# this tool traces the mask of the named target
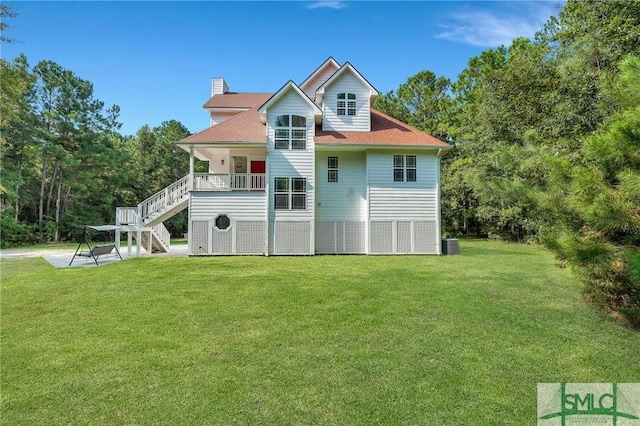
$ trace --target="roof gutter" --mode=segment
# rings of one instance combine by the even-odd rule
[[[335,149],[356,150],[383,149],[381,150],[409,150],[432,151],[437,151],[439,155],[442,150],[448,149],[448,147],[421,145],[403,145],[399,144],[395,145],[387,144],[356,143],[326,142],[315,142],[316,149],[323,150]]]

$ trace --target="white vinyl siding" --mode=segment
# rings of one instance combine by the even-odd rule
[[[438,158],[432,154],[416,154],[417,168],[417,182],[393,182],[393,152],[370,152],[367,157],[369,182],[369,212],[371,220],[437,220],[438,210]]]
[[[323,98],[323,130],[328,131],[346,131],[365,132],[370,131],[370,118],[369,89],[364,86],[358,79],[349,72],[345,72],[337,81],[331,83],[325,90]],[[356,115],[354,116],[337,114],[337,97],[338,93],[351,93],[356,95]]]
[[[390,151],[374,151],[367,154],[367,172],[369,184],[368,205],[370,222],[369,229],[369,249],[371,254],[407,254],[412,253],[439,254],[439,205],[438,201],[439,189],[438,159],[434,154],[414,152],[401,153]],[[416,155],[416,182],[394,182],[394,155]]]
[[[267,112],[268,157],[267,162],[268,171],[267,176],[269,187],[268,203],[269,221],[269,245],[271,254],[313,254],[313,225],[315,210],[315,181],[314,158],[315,154],[314,137],[314,112],[312,106],[293,90],[289,90]],[[302,116],[306,118],[306,149],[284,150],[274,148],[275,126],[275,116],[286,114]],[[306,204],[304,209],[275,210],[274,205],[274,181],[275,177],[288,178],[306,178]]]
[[[191,220],[211,220],[221,214],[226,214],[232,219],[255,220],[264,220],[266,209],[266,192],[262,191],[256,191],[254,192],[192,192],[191,195],[189,209],[189,215]]]
[[[228,112],[230,111],[220,112],[213,112],[215,111],[210,112],[210,126],[214,126],[227,120],[244,111],[242,110],[237,110],[239,111]]]
[[[224,79],[225,78],[216,77],[212,78],[212,89],[211,96],[227,93],[229,90],[228,86]]]
[[[361,221],[366,219],[366,158],[364,152],[338,152],[323,151],[317,152],[316,165],[316,221]],[[339,177],[338,182],[328,182],[328,157],[338,157]]]
[[[315,148],[313,140],[314,134],[314,122],[313,111],[310,105],[295,92],[291,90],[282,96],[278,102],[269,109],[267,122],[268,142],[268,176],[270,180],[269,210],[271,219],[288,218],[313,220],[314,214],[315,197],[314,162]],[[306,142],[306,150],[274,150],[275,124],[275,116],[291,114],[305,117],[307,122]],[[306,183],[307,191],[306,210],[274,210],[273,181],[274,177],[302,177],[307,179]]]
[[[364,152],[323,151],[317,152],[316,163],[316,177],[317,181],[316,196],[316,226],[315,237],[317,253],[333,254],[340,253],[366,253],[366,247],[366,157]],[[339,171],[337,182],[328,182],[329,157],[336,157]]]

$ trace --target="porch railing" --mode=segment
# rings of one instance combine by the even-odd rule
[[[189,174],[143,201],[136,208],[122,207],[116,209],[116,224],[141,225],[148,222],[172,209],[187,198],[190,191],[264,191],[266,187],[265,174],[216,174],[196,173],[193,177],[193,183],[189,178]]]
[[[137,207],[116,207],[116,225],[138,225],[138,211]]]
[[[193,191],[261,191],[265,190],[265,174],[212,174],[194,173]]]

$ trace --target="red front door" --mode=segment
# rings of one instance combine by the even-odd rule
[[[264,190],[265,186],[264,175],[266,171],[266,164],[264,160],[259,161],[250,161],[250,170],[251,174],[258,174],[261,176],[251,176],[251,190]]]
[[[266,172],[266,164],[264,160],[260,161],[251,161],[250,169],[250,173],[263,174]]]

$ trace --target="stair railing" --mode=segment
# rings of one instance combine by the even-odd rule
[[[166,227],[165,227],[163,223],[159,223],[151,228],[156,237],[164,244],[166,248],[170,248],[170,234]]]
[[[186,176],[177,181],[143,201],[138,206],[138,210],[139,218],[142,223],[148,222],[154,216],[161,214],[187,197],[191,188],[191,180],[189,179],[190,175],[186,175]]]

